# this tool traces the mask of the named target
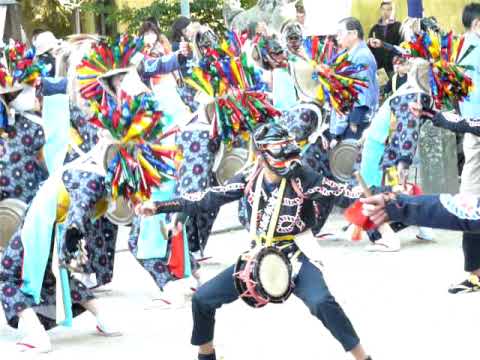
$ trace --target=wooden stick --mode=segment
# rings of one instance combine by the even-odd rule
[[[365,182],[363,178],[359,172],[355,172],[354,175],[366,196],[369,197],[373,195],[371,191]],[[388,237],[391,236],[395,236],[395,233],[389,224],[381,224],[377,229],[382,236],[382,238]]]

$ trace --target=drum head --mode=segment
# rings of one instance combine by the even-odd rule
[[[130,226],[132,223],[135,215],[133,210],[128,204],[127,200],[123,196],[119,196],[115,202],[115,206],[113,210],[109,209],[105,215],[113,224],[120,226]]]
[[[219,184],[222,185],[226,184],[226,182],[238,173],[246,164],[248,160],[248,151],[243,148],[232,148],[231,150],[227,150],[223,142],[217,156],[216,163],[214,167],[215,176]]]
[[[292,292],[292,269],[291,264],[287,257],[279,249],[272,247],[266,247],[260,251],[257,257],[257,265],[254,271],[254,278],[258,283],[258,291],[261,296],[269,299],[273,303],[282,303],[286,301]]]
[[[258,273],[260,282],[264,290],[272,297],[280,297],[286,294],[290,286],[290,275],[288,267],[284,260],[275,253],[271,253],[264,256],[259,266]]]
[[[346,140],[341,142],[330,151],[329,156],[329,162],[332,173],[336,179],[342,182],[348,182],[351,178],[353,174],[354,170],[354,166],[359,152],[358,144],[356,140]]]
[[[0,252],[4,250],[8,244],[11,238],[20,225],[25,214],[27,209],[27,205],[23,201],[16,199],[6,199],[0,202]]]

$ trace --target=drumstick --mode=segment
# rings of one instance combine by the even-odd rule
[[[355,172],[354,175],[363,191],[366,196],[369,197],[373,196],[372,192],[371,191],[365,182],[363,178],[359,172]],[[382,238],[385,238],[389,236],[394,236],[395,234],[392,228],[387,224],[381,224],[377,229],[382,236]]]

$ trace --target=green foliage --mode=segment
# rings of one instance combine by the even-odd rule
[[[90,1],[81,6],[83,11],[98,14],[107,13],[106,20],[107,24],[118,24],[125,25],[130,33],[138,30],[145,18],[153,16],[158,20],[162,31],[168,36],[170,32],[171,23],[180,15],[180,1],[154,0],[149,6],[137,8],[133,8],[125,6],[120,9],[114,6],[106,6],[96,1]],[[217,31],[223,32],[225,28],[222,15],[222,11],[223,1],[211,0],[195,0],[190,5],[191,17],[195,20],[208,25]]]
[[[247,9],[248,9],[256,5],[258,1],[259,0],[241,0],[241,2],[242,8]]]
[[[25,22],[26,28],[29,33],[36,28],[40,28],[52,31],[57,37],[62,37],[72,33],[73,29],[72,15],[71,11],[67,10],[61,6],[57,0],[24,0],[19,2],[21,6],[23,17],[23,21]]]

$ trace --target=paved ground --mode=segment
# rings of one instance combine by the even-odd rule
[[[351,319],[366,347],[375,359],[401,360],[446,359],[466,360],[478,359],[478,325],[480,318],[480,294],[453,296],[446,293],[449,283],[463,278],[460,235],[456,233],[437,231],[437,242],[427,244],[413,241],[414,230],[406,230],[402,235],[404,247],[399,254],[371,254],[364,251],[365,242],[355,243],[325,241],[320,243],[326,278],[332,291]],[[114,281],[109,287],[112,291],[101,295],[101,300],[122,324],[124,337],[107,339],[94,335],[94,319],[86,313],[75,320],[73,329],[58,328],[51,332],[55,351],[39,359],[100,359],[132,356],[174,360],[195,360],[195,350],[189,344],[191,316],[189,307],[172,310],[161,310],[152,299],[158,298],[159,292],[153,282],[128,252],[119,252],[117,258]],[[285,305],[270,305],[263,309],[253,310],[240,301],[220,309],[217,318],[217,352],[227,360],[281,360],[348,359],[339,346],[316,319],[312,317],[301,302],[292,297]],[[216,261],[205,267],[206,276],[212,276],[234,261],[240,252],[247,247],[246,232],[237,231],[213,236],[207,251]],[[11,344],[20,335],[6,326],[2,315],[0,321],[0,359],[23,359],[18,354],[12,355]],[[339,228],[344,222],[336,215],[327,225],[326,230]],[[232,221],[229,214],[223,214],[220,222]],[[125,248],[125,235],[119,247]]]

